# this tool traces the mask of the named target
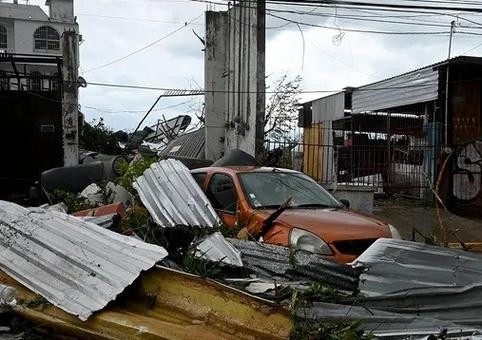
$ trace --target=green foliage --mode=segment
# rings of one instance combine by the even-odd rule
[[[371,334],[366,335],[362,329],[360,320],[308,320],[300,316],[300,314],[303,308],[309,308],[313,302],[318,302],[354,305],[357,301],[357,296],[344,293],[332,288],[323,286],[314,282],[306,292],[295,292],[293,296],[292,312],[294,324],[295,325],[289,339],[295,340],[314,339],[342,340],[346,339],[351,340],[368,340],[373,338]]]
[[[118,144],[119,141],[112,130],[105,125],[103,118],[101,118],[97,121],[94,119],[90,124],[85,122],[80,139],[80,145],[86,150],[98,152],[113,155],[121,154],[122,150]]]
[[[143,207],[138,205],[134,205],[128,214],[125,218],[121,220],[121,232],[124,233],[134,232],[142,237],[147,234],[147,230],[150,224],[150,215],[148,211]]]
[[[200,258],[199,258],[194,255],[194,251],[189,251],[191,252],[187,252],[182,261],[181,266],[184,271],[203,277],[214,278],[214,279],[218,278],[222,275],[221,262],[215,262]]]
[[[290,247],[289,249],[289,253],[288,257],[290,266],[294,269],[298,266],[298,261],[296,257],[296,249],[294,249]]]
[[[150,158],[146,157],[134,162],[130,164],[125,163],[122,166],[121,172],[124,174],[118,178],[117,181],[119,185],[123,186],[126,190],[135,195],[136,193],[132,185],[136,178],[142,175],[145,170],[150,167],[150,165],[157,161],[155,158]]]
[[[22,302],[22,305],[28,308],[33,308],[42,307],[49,303],[45,298],[40,295],[35,296],[37,297]]]
[[[317,321],[303,322],[298,325],[290,335],[290,340],[366,340],[373,339],[373,336],[369,334],[365,335],[363,330],[361,327],[361,320],[326,320],[324,321]]]
[[[88,202],[85,198],[79,197],[75,194],[71,192],[63,190],[54,190],[53,192],[49,193],[49,197],[53,205],[54,204],[62,202],[67,206],[67,213],[71,213],[82,210],[90,209],[95,207]]]

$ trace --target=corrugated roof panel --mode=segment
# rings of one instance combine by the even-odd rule
[[[480,312],[482,308],[482,285],[480,284],[473,284],[463,287],[427,287],[410,289],[390,294],[368,298],[360,301],[364,306],[403,314],[415,314],[419,316],[454,322],[458,324],[482,328],[482,316]]]
[[[466,286],[473,283],[482,282],[482,255],[459,250],[427,245],[408,241],[382,238],[377,240],[361,255],[354,261],[353,265],[368,268],[360,277],[360,291],[365,294],[371,296],[383,295],[407,289],[426,287],[437,287]]]
[[[343,290],[354,291],[358,288],[358,278],[361,271],[346,265],[337,263],[327,260],[325,256],[308,252],[298,251],[292,254],[290,248],[281,246],[257,242],[234,239],[227,239],[231,244],[241,252],[241,257],[245,267],[251,270],[262,278],[273,279],[283,281],[301,281],[316,282]],[[292,259],[297,264],[293,267]]]
[[[133,185],[138,192],[143,203],[157,224],[163,227],[173,227],[177,225],[200,226],[214,226],[220,221],[211,204],[204,193],[201,189],[188,170],[180,161],[173,159],[167,159],[151,165],[151,167],[145,171],[143,175],[136,179]]]
[[[317,123],[327,121],[331,121],[339,119],[344,117],[345,97],[345,92],[341,92],[332,95],[315,100],[312,103],[312,119],[311,123]]]
[[[141,271],[146,270],[165,257],[167,253],[163,248],[112,232],[96,225],[60,212],[38,208],[29,210],[11,202],[0,201],[0,268],[13,278],[31,290],[41,295],[54,305],[85,320],[94,312],[103,308],[137,278]]]
[[[176,156],[189,158],[204,159],[205,133],[205,129],[201,127],[201,129],[185,134],[175,139],[168,143],[164,149],[160,152],[159,156]]]
[[[372,84],[360,87],[354,90],[352,96],[352,113],[358,113],[368,111],[382,110],[402,106],[430,101],[438,98],[439,72],[432,67],[427,67]]]
[[[426,317],[418,316],[415,312],[411,314],[402,314],[383,311],[378,309],[368,308],[364,305],[345,305],[317,302],[315,302],[310,306],[296,310],[298,317],[309,320],[315,320],[319,321],[326,320],[362,320],[362,328],[367,332],[371,332],[376,339],[427,339],[427,336],[431,336],[439,335],[444,328],[448,335],[443,339],[482,339],[480,335],[481,329],[474,327],[460,325],[453,321],[442,320]],[[474,334],[476,337],[469,337]]]

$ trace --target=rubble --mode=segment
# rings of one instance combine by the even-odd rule
[[[220,232],[216,232],[200,240],[197,245],[195,255],[202,258],[215,262],[221,262],[230,265],[239,267],[243,267],[243,263],[240,252],[236,249],[224,238]]]
[[[355,292],[358,288],[358,278],[361,270],[327,260],[324,256],[312,253],[301,251],[291,252],[290,248],[263,243],[233,239],[227,239],[235,248],[241,252],[241,258],[245,267],[253,272],[260,278],[268,279],[271,281],[277,281],[278,285],[284,281],[311,282],[315,282],[342,290]]]
[[[121,235],[57,211],[41,209],[27,209],[10,202],[0,201],[0,267],[11,277],[30,289],[42,295],[45,299],[69,313],[76,315],[82,320],[86,320],[94,312],[102,309],[136,279],[141,272],[150,268],[168,254],[162,247],[141,242],[133,238]]]
[[[353,267],[366,268],[360,277],[360,291],[369,296],[375,296],[384,295],[408,289],[428,287],[462,287],[482,281],[482,255],[455,249],[446,248],[408,241],[392,239],[378,239],[360,256],[353,263]]]
[[[177,225],[212,227],[219,224],[219,219],[211,204],[186,167],[180,161],[172,159],[167,159],[151,165],[149,169],[145,170],[143,176],[136,179],[133,185],[139,194],[141,201],[148,210],[155,222],[162,227],[173,227]]]

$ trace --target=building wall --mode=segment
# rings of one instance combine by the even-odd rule
[[[0,2],[0,24],[4,25],[7,29],[7,36],[8,52],[20,54],[43,54],[62,55],[62,50],[36,50],[34,43],[34,33],[37,28],[47,25],[55,29],[61,37],[64,31],[73,30],[79,33],[78,24],[74,21],[73,12],[73,0],[52,0],[51,3],[55,8],[55,15],[52,19],[37,6],[23,5],[15,5],[11,3],[4,3]]]
[[[79,49],[79,30],[73,14],[73,0],[49,0],[51,18],[38,6],[14,4],[10,2],[0,2],[0,21],[7,29],[7,52],[13,54],[15,69],[10,62],[0,63],[0,77],[3,85],[8,84],[0,89],[2,97],[13,98],[14,103],[24,96],[28,96],[31,103],[35,102],[35,95],[31,94],[35,91],[38,98],[55,96],[60,97],[55,110],[51,109],[49,119],[61,122],[61,128],[56,127],[56,136],[61,136],[55,140],[56,145],[51,145],[53,149],[59,147],[63,152],[63,165],[73,165],[78,164],[78,138],[79,132],[78,90],[77,85],[79,61],[78,55]],[[43,26],[50,26],[59,33],[59,48],[54,50],[42,49],[35,49],[34,31]],[[23,123],[27,125],[36,120],[42,112],[38,112],[35,103],[28,106],[20,106],[27,111],[22,114],[22,119],[29,119]],[[50,55],[59,58],[60,63],[49,63],[45,55]],[[21,54],[31,55],[27,63],[19,59]],[[33,88],[30,84],[38,84],[42,86]],[[49,148],[43,148],[44,153],[50,152]],[[33,76],[32,72],[39,72],[39,76]],[[41,138],[37,136],[40,142]]]
[[[225,12],[207,12],[206,19],[205,84],[206,95],[205,99],[206,107],[206,157],[215,160],[219,159],[224,152],[234,149],[240,149],[254,156],[260,151],[259,146],[263,144],[263,128],[265,97],[264,13],[264,2],[249,2],[241,1]]]

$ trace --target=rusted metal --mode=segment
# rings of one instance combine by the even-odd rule
[[[115,303],[96,313],[88,320],[84,322],[47,303],[32,307],[32,301],[36,301],[36,295],[0,271],[0,281],[14,286],[17,290],[20,303],[15,310],[19,315],[53,330],[57,333],[84,338],[113,339],[263,339],[287,339],[291,331],[292,325],[288,310],[272,303],[211,280],[161,267],[155,267],[141,276]]]

